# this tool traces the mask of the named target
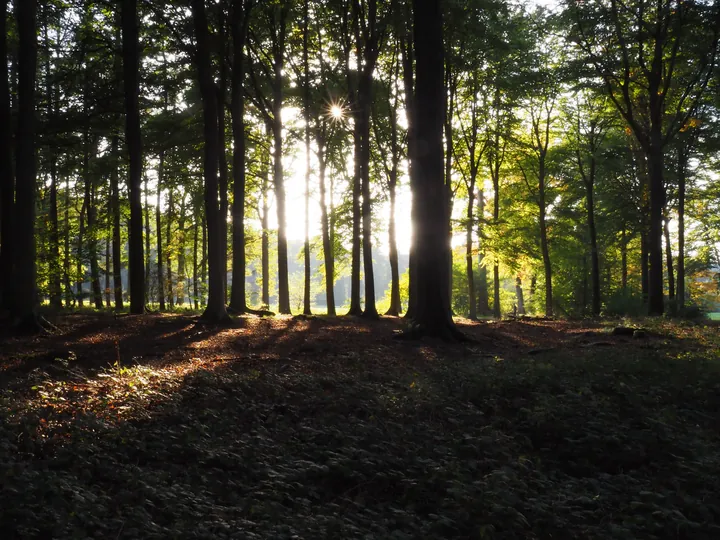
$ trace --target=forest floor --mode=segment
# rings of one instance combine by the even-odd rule
[[[387,318],[373,322],[351,318],[240,318],[233,329],[201,326],[195,317],[180,315],[115,316],[78,314],[58,317],[56,334],[22,339],[0,336],[0,538],[57,538],[163,539],[172,538],[339,539],[522,538],[553,539],[720,538],[720,324],[635,321],[648,329],[634,337],[611,335],[616,322],[522,320],[475,324],[462,320],[459,327],[475,341],[463,344],[394,339],[403,321]]]

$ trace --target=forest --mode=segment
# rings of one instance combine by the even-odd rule
[[[149,310],[204,309],[211,320],[252,310],[307,314],[398,315],[410,308],[411,238],[423,216],[416,214],[412,170],[416,124],[425,114],[418,104],[410,4],[403,2],[226,1],[189,6],[182,2],[42,1],[3,15],[8,78],[2,92],[2,303],[18,322],[38,307]],[[571,2],[549,8],[509,1],[444,2],[442,121],[443,180],[447,219],[450,308],[454,314],[474,319],[511,313],[569,317],[715,310],[718,298],[718,147],[717,8],[712,2],[666,3],[649,9],[644,2]]]
[[[706,0],[0,0],[0,209],[0,538],[234,538],[720,539],[720,332],[720,225],[720,2]]]

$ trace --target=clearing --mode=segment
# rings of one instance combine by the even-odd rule
[[[613,323],[528,320],[473,324],[461,321],[461,329],[476,341],[462,345],[393,339],[403,322],[388,317],[374,322],[351,318],[241,318],[234,329],[198,326],[196,317],[174,315],[122,316],[77,314],[57,318],[57,334],[22,340],[0,335],[0,534],[3,538],[236,539],[466,538],[539,539],[720,538],[720,330],[717,323],[698,324],[643,321],[648,331],[634,337],[611,334]]]

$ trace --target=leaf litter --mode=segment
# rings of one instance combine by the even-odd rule
[[[475,341],[468,345],[399,342],[391,338],[401,323],[393,318],[370,323],[353,319],[241,319],[234,329],[199,328],[190,316],[162,316],[115,319],[87,316],[57,320],[61,334],[22,342],[9,337],[0,338],[2,354],[0,413],[0,529],[6,538],[629,538],[720,538],[720,431],[720,365],[718,328],[658,322],[645,342],[613,335],[608,325],[551,321],[519,321],[460,325]],[[587,347],[600,339],[610,346]]]

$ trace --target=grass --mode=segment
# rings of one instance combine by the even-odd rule
[[[282,352],[275,339],[262,354],[279,353],[254,362],[221,357],[213,350],[192,349],[177,362],[164,365],[114,364],[92,373],[74,364],[81,361],[66,355],[8,387],[0,402],[0,471],[0,528],[8,538],[448,538],[679,538],[720,538],[720,497],[716,486],[720,471],[720,344],[716,329],[661,321],[647,324],[653,336],[612,345],[602,330],[581,345],[570,339],[530,355],[499,340],[525,339],[531,331],[550,332],[552,328],[514,323],[503,337],[480,325],[497,342],[463,348],[435,343],[406,344],[385,339],[381,326],[358,329],[362,341],[352,341],[347,329],[326,344],[308,345],[309,327],[303,325],[305,353]],[[242,358],[258,357],[251,342]],[[320,336],[333,329],[319,325]]]

